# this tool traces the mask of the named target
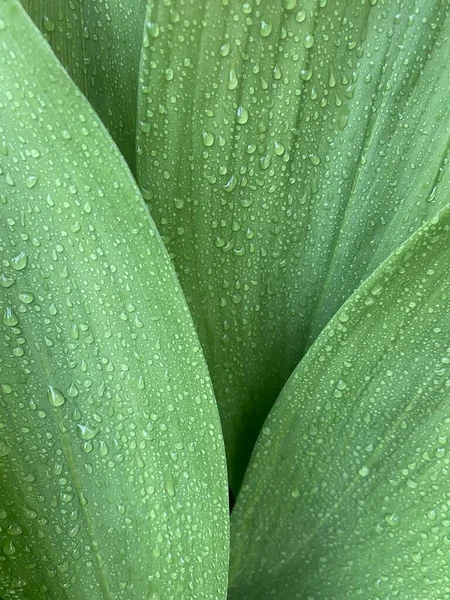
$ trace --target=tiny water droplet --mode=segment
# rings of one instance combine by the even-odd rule
[[[272,30],[272,24],[267,22],[263,20],[260,24],[260,28],[259,32],[262,37],[268,37],[270,34]]]
[[[399,517],[395,513],[392,513],[385,515],[384,520],[385,518],[386,523],[392,527],[397,527],[399,524]]]
[[[210,132],[206,131],[202,131],[202,142],[204,146],[209,147],[213,145],[215,140],[215,135]]]
[[[90,425],[91,424],[77,424],[77,431],[78,435],[82,440],[87,441],[91,440],[92,439],[96,436],[98,435],[99,431],[98,427]]]
[[[50,404],[55,407],[59,407],[63,405],[65,402],[65,398],[62,392],[58,389],[50,385],[49,384],[47,391],[47,397]]]
[[[220,51],[219,51],[221,55],[222,56],[224,57],[228,55],[230,51],[230,44],[231,43],[227,42],[220,47]]]
[[[2,548],[5,555],[10,556],[14,554],[16,550],[12,540],[8,539],[3,543],[3,544]]]
[[[343,323],[346,323],[349,319],[349,315],[347,311],[342,311],[338,316],[339,321]]]
[[[310,49],[314,44],[314,40],[315,42],[313,35],[312,35],[308,33],[305,38],[304,44],[305,48]]]
[[[297,0],[283,0],[282,5],[285,10],[293,10],[295,9],[297,4]]]
[[[5,288],[9,288],[10,287],[15,283],[15,279],[8,277],[2,274],[0,278],[0,285]]]
[[[160,29],[158,24],[154,22],[148,21],[146,24],[147,29],[151,37],[155,38],[159,37]]]
[[[236,186],[237,184],[237,179],[234,174],[233,174],[225,185],[224,188],[226,192],[232,192]]]
[[[22,529],[19,524],[15,523],[14,523],[9,526],[7,531],[8,535],[13,536],[18,536],[22,534]]]
[[[167,480],[166,483],[166,490],[170,497],[171,495],[171,497],[175,496],[175,490],[173,482],[171,480]]]
[[[306,12],[302,7],[296,14],[296,21],[299,23],[303,23],[306,19]]]
[[[239,124],[246,124],[248,121],[249,115],[248,110],[244,107],[243,106],[239,106],[236,113],[236,119]]]
[[[25,304],[29,304],[33,302],[34,298],[34,294],[30,292],[22,292],[18,294],[18,296],[21,302],[22,302]]]
[[[54,31],[55,27],[55,24],[53,20],[49,17],[45,15],[42,18],[43,27],[47,32],[51,32]]]
[[[11,449],[4,441],[0,439],[0,457],[4,457],[8,455],[10,453]]]
[[[4,310],[3,319],[3,323],[8,326],[13,327],[17,325],[18,323],[18,319],[12,308],[8,307],[7,306]]]
[[[234,90],[237,88],[238,84],[238,79],[236,71],[234,67],[232,66],[229,71],[228,77],[228,81],[227,86],[229,90]]]
[[[14,270],[18,271],[22,270],[27,266],[28,258],[26,254],[22,251],[16,256],[11,259],[11,265]]]
[[[29,176],[26,180],[26,185],[29,189],[33,188],[36,184],[38,180],[39,179],[35,176]]]

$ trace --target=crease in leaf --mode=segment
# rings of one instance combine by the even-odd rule
[[[271,406],[292,371],[325,324],[355,289],[382,261],[448,201],[448,141],[450,66],[448,59],[450,26],[449,5],[445,0],[392,2],[290,1],[249,2],[204,0],[196,3],[150,3],[142,58],[139,95],[138,182],[174,261],[204,347],[221,414],[228,455],[231,484],[237,491],[253,443]]]
[[[447,267],[450,257],[450,207],[446,207],[437,217],[417,231],[364,282],[331,320],[294,372],[268,416],[257,443],[233,513],[229,598],[244,600],[275,598],[329,598],[335,600],[397,596],[407,600],[445,597],[448,589],[448,461],[450,382],[449,374],[450,354],[448,327],[450,312],[450,275]]]
[[[0,208],[1,214],[0,331],[0,593],[4,600],[171,598],[221,600],[225,597],[228,559],[228,506],[226,468],[219,418],[204,358],[175,272],[134,181],[111,138],[16,0],[0,0]]]

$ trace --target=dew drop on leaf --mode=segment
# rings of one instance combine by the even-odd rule
[[[28,258],[26,254],[23,251],[11,259],[11,265],[14,270],[19,271],[23,270],[27,266]]]
[[[62,392],[58,389],[50,385],[47,390],[47,397],[50,404],[55,407],[59,407],[63,405],[65,402],[65,398]]]

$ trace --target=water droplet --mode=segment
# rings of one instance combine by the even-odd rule
[[[239,124],[246,124],[248,121],[249,115],[248,110],[244,107],[243,106],[239,106],[236,113],[236,119]]]
[[[8,307],[7,306],[4,310],[3,317],[3,323],[8,326],[13,327],[17,325],[18,323],[18,319],[12,308]]]
[[[338,118],[338,126],[341,131],[343,131],[345,128],[348,122],[349,118],[347,114],[340,114]]]
[[[283,0],[282,5],[285,10],[293,10],[295,9],[297,4],[297,0]]]
[[[305,38],[304,44],[305,48],[309,49],[310,48],[314,45],[314,40],[315,42],[313,35],[312,35],[308,33]]]
[[[59,407],[63,405],[65,402],[65,398],[62,392],[58,389],[50,385],[47,390],[47,397],[50,404],[55,407]]]
[[[276,141],[274,143],[274,152],[276,156],[282,156],[285,151],[285,148],[283,144]]]
[[[363,466],[359,471],[359,475],[364,478],[368,476],[370,472],[370,470],[367,466]]]
[[[70,503],[74,498],[74,494],[70,492],[62,492],[61,495],[61,501],[67,504],[68,503]]]
[[[230,50],[230,44],[228,41],[221,46],[220,51],[221,56],[225,57],[226,56],[229,54]]]
[[[10,556],[14,554],[16,550],[12,540],[7,539],[3,544],[2,548],[5,555]]]
[[[259,31],[261,36],[264,37],[268,37],[270,34],[272,30],[272,24],[265,21],[261,21],[260,25],[260,29]]]
[[[296,21],[299,23],[303,23],[306,19],[306,12],[302,7],[296,14]]]
[[[213,145],[215,140],[215,135],[210,132],[206,131],[202,131],[202,142],[204,146],[209,147]]]
[[[35,186],[38,180],[39,179],[35,176],[29,176],[26,180],[26,184],[27,188],[31,189],[32,188]]]
[[[79,392],[79,391],[75,383],[71,383],[71,384],[67,390],[66,395],[71,398],[74,398],[78,396]]]
[[[380,294],[382,292],[383,288],[382,284],[378,283],[371,288],[371,294],[376,296]]]
[[[8,535],[13,536],[18,536],[22,534],[22,529],[19,524],[15,523],[14,523],[9,526],[7,531]]]
[[[229,71],[228,77],[228,81],[227,86],[229,90],[234,90],[237,88],[238,84],[238,79],[236,71],[234,67],[232,66]]]
[[[159,36],[160,30],[159,26],[157,23],[148,21],[146,24],[147,29],[151,37],[156,38]]]
[[[10,453],[11,449],[4,441],[0,439],[0,457],[4,457],[8,455]]]
[[[232,192],[236,186],[237,184],[237,177],[236,179],[235,175],[232,175],[224,187],[225,191],[230,192]]]
[[[25,515],[25,517],[31,520],[36,518],[38,515],[38,513],[34,510],[28,507],[29,506],[24,506],[23,509],[23,511]]]
[[[8,277],[2,274],[0,278],[0,285],[5,288],[9,288],[10,287],[15,283],[15,279]]]
[[[92,439],[99,434],[99,428],[95,426],[88,424],[77,424],[77,432],[79,437],[84,441],[88,441]]]
[[[43,27],[46,31],[50,32],[54,31],[55,27],[55,25],[54,20],[47,16],[45,14],[42,18]]]
[[[167,480],[166,483],[166,490],[170,497],[171,495],[171,497],[175,496],[175,490],[173,482],[171,480]]]
[[[349,315],[347,311],[342,311],[338,316],[339,321],[343,323],[346,323],[349,319]]]
[[[11,264],[12,268],[17,271],[23,270],[27,265],[28,259],[27,255],[23,251],[18,254],[18,255],[13,258],[12,257]]]
[[[18,296],[21,302],[22,302],[25,304],[29,304],[33,302],[34,298],[34,294],[30,292],[20,292]]]
[[[386,523],[392,527],[397,527],[399,524],[399,517],[395,513],[392,513],[385,515],[384,520],[385,518]]]

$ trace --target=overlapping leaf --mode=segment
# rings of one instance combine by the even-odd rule
[[[138,178],[153,215],[173,257],[205,349],[219,403],[229,455],[232,481],[236,489],[254,440],[273,401],[302,355],[340,305],[382,260],[446,202],[450,76],[449,47],[449,3],[444,0],[420,1],[344,0],[192,1],[150,2],[144,48],[139,99]]]
[[[132,170],[135,168],[136,113],[139,65],[147,0],[111,0],[107,2],[100,0],[21,0],[23,5],[51,45],[57,56],[78,86],[88,98],[118,145]]]
[[[231,586],[229,600],[265,600],[271,598],[330,600],[397,598],[404,600],[433,600],[449,598],[450,522],[449,459],[450,415],[450,209],[446,208],[439,218],[418,231],[363,284],[326,327],[286,385],[264,425],[232,516]]]
[[[49,48],[16,0],[0,0],[0,213],[1,217],[0,328],[0,592],[3,599],[90,599],[223,599],[226,582],[228,505],[224,453],[217,410],[204,360],[182,293],[165,249],[127,168],[90,106],[61,68]]]

